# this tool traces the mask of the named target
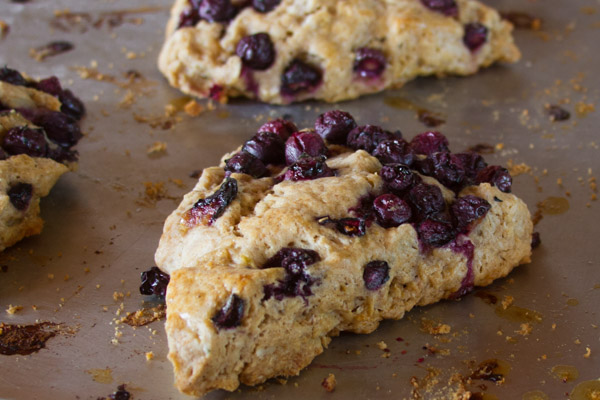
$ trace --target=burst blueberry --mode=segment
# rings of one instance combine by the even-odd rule
[[[473,23],[466,24],[464,28],[465,32],[464,34],[463,41],[466,47],[472,52],[477,51],[480,47],[486,43],[488,34],[488,29],[483,25],[477,22]]]
[[[486,182],[491,184],[497,187],[501,191],[506,193],[510,193],[512,184],[512,178],[508,170],[500,166],[487,166],[487,167],[479,171],[475,180],[477,184]]]
[[[28,183],[20,182],[10,186],[9,191],[8,189],[7,194],[11,203],[16,209],[20,211],[24,211],[28,208],[32,198],[33,194],[33,186]]]
[[[255,70],[266,70],[272,65],[275,59],[275,49],[270,37],[267,33],[258,33],[243,37],[238,43],[236,49],[236,54],[241,58],[244,65]]]
[[[351,114],[338,110],[332,110],[320,115],[315,122],[315,131],[324,139],[333,144],[346,144],[347,137],[350,131],[357,126],[355,121]]]
[[[373,79],[381,76],[386,66],[386,58],[382,51],[372,48],[361,48],[356,51],[356,55],[353,67],[354,72],[360,77],[366,79]]]
[[[285,180],[299,181],[308,180],[334,176],[335,174],[333,170],[326,165],[324,156],[312,157],[305,155],[297,160],[294,164],[290,165],[284,176]]]
[[[285,70],[281,78],[281,93],[286,96],[292,96],[304,92],[309,92],[317,88],[317,86],[322,82],[322,71],[318,68],[314,66],[297,59],[294,59]]]
[[[235,7],[230,0],[202,0],[199,6],[198,11],[200,18],[204,19],[210,22],[227,22],[235,17],[237,11]]]
[[[484,217],[490,209],[491,207],[490,203],[479,197],[472,195],[466,195],[458,199],[452,204],[451,209],[453,215],[456,222],[457,231],[461,233],[468,233],[472,223]]]
[[[433,11],[439,12],[447,16],[454,17],[458,17],[458,7],[455,0],[421,0],[421,3]]]
[[[432,131],[428,131],[417,135],[411,140],[410,145],[416,154],[428,155],[436,152],[449,151],[447,138],[439,132]]]
[[[409,190],[408,199],[413,206],[415,206],[419,213],[423,216],[431,215],[445,210],[446,205],[441,189],[437,186],[424,183],[420,183]]]
[[[223,215],[227,208],[236,197],[238,192],[237,180],[233,178],[226,178],[220,187],[211,195],[203,199],[199,199],[185,214],[183,219],[187,225],[191,227],[198,224],[212,225],[217,219]]]
[[[32,157],[46,157],[48,150],[48,145],[43,130],[39,129],[23,126],[11,128],[5,135],[2,141],[2,147],[7,153],[11,155],[26,154]]]
[[[388,139],[380,142],[374,150],[373,155],[383,164],[404,164],[409,166],[412,165],[415,159],[415,153],[409,145],[404,139]]]
[[[243,151],[251,154],[266,164],[283,164],[285,157],[285,143],[279,135],[271,132],[259,132],[246,142],[242,148]]]
[[[289,138],[292,133],[299,131],[295,124],[291,121],[284,119],[280,118],[267,122],[260,127],[257,132],[269,132],[277,134],[284,142]]]
[[[377,221],[383,228],[391,228],[399,226],[404,223],[408,222],[412,216],[412,212],[411,208],[404,200],[393,194],[383,194],[376,198],[373,203],[373,207]]]
[[[420,178],[415,174],[412,171],[408,166],[401,164],[388,164],[383,166],[379,173],[383,181],[386,188],[392,192],[398,194],[410,188],[414,185],[419,182]]]
[[[261,13],[267,13],[271,11],[280,4],[281,0],[252,0],[252,5],[253,9]]]
[[[394,134],[378,126],[370,125],[366,125],[357,127],[350,131],[347,138],[347,145],[355,150],[361,149],[371,153],[373,152],[379,143],[385,140],[392,140],[396,138]]]
[[[323,156],[327,156],[328,150],[322,138],[317,133],[310,131],[300,131],[302,132],[297,132],[290,136],[286,142],[285,147],[285,154],[286,164],[290,165],[297,161],[303,154],[313,157]]]
[[[268,171],[263,162],[254,156],[246,152],[242,151],[237,153],[232,157],[226,161],[225,171],[236,173],[242,173],[250,175],[255,178],[260,178],[268,174]]]
[[[168,284],[170,280],[170,276],[162,271],[157,267],[153,266],[148,270],[141,273],[141,284],[139,290],[141,294],[146,295],[154,295],[163,298],[166,296],[166,292]]]
[[[372,261],[365,265],[363,272],[363,279],[365,286],[367,290],[374,291],[380,289],[389,279],[389,272],[390,268],[387,262],[379,260],[375,260],[377,261]]]
[[[211,319],[217,329],[231,329],[240,326],[244,317],[245,303],[243,299],[236,294],[232,294],[226,301],[224,306],[215,313]]]
[[[420,240],[427,245],[435,247],[441,247],[454,239],[455,233],[451,224],[430,219],[426,219],[418,225],[417,230]]]

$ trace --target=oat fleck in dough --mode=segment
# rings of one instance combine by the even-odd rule
[[[275,104],[314,99],[335,102],[400,86],[419,76],[469,75],[496,62],[516,62],[521,56],[513,41],[511,24],[501,18],[497,11],[474,0],[435,2],[430,0],[360,1],[311,0],[253,1],[254,6],[235,7],[230,0],[205,2],[176,0],[166,30],[166,40],[159,58],[159,68],[172,85],[193,96],[220,98],[244,96]]]
[[[220,167],[205,168],[194,190],[186,195],[177,209],[168,217],[155,257],[158,267],[171,275],[166,293],[169,358],[174,365],[177,388],[196,397],[218,388],[234,391],[240,384],[256,385],[271,377],[296,375],[316,357],[340,331],[371,333],[383,319],[398,319],[415,306],[423,306],[447,298],[456,298],[507,274],[516,266],[530,261],[533,225],[526,205],[510,192],[512,180],[505,168],[487,165],[477,153],[450,153],[445,136],[427,131],[408,141],[400,135],[372,125],[358,126],[350,114],[333,110],[318,117],[314,130],[298,131],[293,123],[279,119],[267,123],[238,150],[224,156]]]

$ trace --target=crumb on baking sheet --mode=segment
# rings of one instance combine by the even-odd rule
[[[0,40],[4,39],[9,33],[10,31],[10,27],[5,21],[1,20],[0,21]]]
[[[426,318],[421,318],[421,331],[428,333],[432,335],[442,335],[450,333],[451,329],[450,325],[438,322],[433,321]]]
[[[586,347],[586,351],[584,355],[582,356],[585,358],[590,358],[591,354],[591,349],[590,347]]]
[[[192,117],[195,117],[199,115],[205,111],[205,107],[194,99],[191,99],[190,101],[186,103],[183,109],[186,114]]]
[[[143,326],[155,321],[162,319],[166,316],[166,307],[163,303],[154,307],[148,308],[143,308],[132,313],[128,313],[125,317],[121,318],[120,322],[122,322],[128,325],[135,327]]]
[[[29,48],[29,56],[35,60],[39,62],[43,61],[48,57],[55,56],[69,51],[74,49],[74,45],[70,42],[64,41],[53,41],[41,46],[34,48]]]
[[[512,305],[514,301],[514,297],[509,295],[505,295],[501,303],[503,309],[505,310]]]
[[[145,353],[145,357],[147,361],[150,361],[154,359],[154,353],[151,351]]]
[[[336,379],[334,374],[330,373],[329,374],[325,379],[324,378],[321,384],[325,389],[328,392],[333,392],[335,389],[337,384]]]
[[[155,141],[154,143],[147,148],[147,155],[152,158],[156,158],[165,155],[167,152],[167,142]]]
[[[13,315],[22,310],[23,308],[24,307],[19,305],[13,306],[12,304],[6,309],[6,313],[10,314],[8,315]]]

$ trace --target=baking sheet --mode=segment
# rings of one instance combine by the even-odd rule
[[[21,324],[50,320],[75,329],[74,335],[60,335],[48,341],[47,348],[28,356],[0,356],[0,397],[11,399],[94,399],[111,394],[123,383],[135,399],[184,399],[175,388],[162,321],[137,329],[114,323],[126,313],[150,305],[137,293],[140,272],[153,265],[153,254],[166,216],[195,182],[189,173],[216,164],[221,155],[245,141],[267,118],[288,115],[301,127],[311,125],[318,114],[334,107],[352,112],[359,124],[373,123],[400,130],[409,138],[426,129],[410,107],[393,108],[385,104],[401,98],[442,115],[447,123],[439,128],[449,137],[454,152],[480,143],[495,146],[495,153],[486,156],[487,162],[518,165],[525,172],[515,177],[513,189],[536,212],[536,204],[554,196],[569,200],[568,212],[544,216],[537,227],[543,245],[534,252],[533,261],[476,295],[413,310],[402,321],[386,321],[371,335],[342,334],[297,377],[282,381],[272,380],[257,388],[244,387],[233,393],[215,391],[206,399],[313,399],[446,398],[456,385],[447,383],[451,375],[469,376],[472,366],[489,359],[505,360],[511,368],[501,385],[475,379],[467,388],[493,399],[519,399],[537,389],[553,399],[566,397],[579,382],[600,378],[599,290],[598,249],[600,204],[593,200],[593,181],[599,169],[597,136],[600,110],[590,111],[599,98],[599,71],[600,3],[594,0],[487,1],[502,11],[525,11],[543,20],[541,31],[517,30],[516,39],[525,56],[515,66],[495,66],[469,78],[419,79],[401,89],[337,105],[310,103],[276,108],[247,101],[235,101],[193,118],[181,113],[165,119],[165,104],[180,106],[182,95],[169,87],[154,67],[168,14],[169,0],[96,1],[90,2],[36,0],[22,4],[5,1],[0,4],[0,19],[10,25],[10,32],[0,43],[0,62],[39,78],[54,74],[86,102],[88,113],[82,124],[87,134],[78,146],[81,157],[78,171],[64,176],[41,205],[46,225],[42,235],[27,239],[0,255],[0,264],[8,267],[0,274],[0,323]],[[72,51],[36,63],[28,50],[52,40],[69,40],[76,46]],[[543,319],[530,323],[531,333],[521,330],[526,318],[497,311],[510,295],[517,306],[539,313]],[[543,106],[562,103],[571,113],[571,120],[551,123]],[[564,382],[550,372],[558,365],[573,366],[579,378]],[[331,372],[338,382],[334,393],[327,393],[320,383]],[[150,157],[148,150],[157,142],[167,144],[166,153]],[[82,79],[82,73],[104,73],[104,80]],[[432,334],[441,323],[450,326],[447,334]],[[24,308],[12,316],[4,311],[11,305]],[[65,10],[88,13],[65,19]],[[496,306],[485,303],[490,293],[498,298]],[[132,69],[143,77],[130,80]],[[153,352],[154,358],[146,361],[146,352]],[[383,340],[390,352],[379,349]]]

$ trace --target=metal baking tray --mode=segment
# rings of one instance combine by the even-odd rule
[[[43,350],[27,356],[0,356],[0,399],[95,399],[110,395],[123,383],[134,399],[187,399],[175,389],[162,321],[136,328],[114,322],[127,313],[153,304],[137,293],[140,272],[153,265],[153,256],[165,218],[194,183],[191,172],[216,164],[221,156],[245,141],[266,119],[286,115],[302,127],[310,126],[318,114],[337,107],[351,112],[361,124],[371,123],[402,131],[408,138],[427,129],[416,117],[416,110],[424,107],[447,121],[438,128],[448,136],[455,152],[480,144],[494,152],[485,156],[489,163],[511,165],[516,172],[513,191],[544,216],[535,227],[543,239],[530,264],[518,268],[506,278],[457,301],[445,301],[409,312],[402,321],[386,321],[371,335],[342,334],[297,377],[270,381],[258,387],[210,393],[206,399],[419,399],[450,398],[461,386],[485,399],[534,399],[539,390],[552,399],[568,398],[579,383],[600,378],[600,323],[597,308],[600,301],[600,204],[593,200],[595,178],[600,170],[598,129],[600,110],[593,110],[599,98],[600,5],[596,0],[487,1],[500,10],[525,12],[542,20],[541,29],[514,32],[524,58],[516,65],[491,67],[470,78],[422,78],[393,91],[338,104],[307,103],[275,107],[240,99],[191,117],[182,112],[165,118],[165,105],[177,110],[186,100],[161,77],[155,66],[168,16],[169,0],[127,1],[33,0],[23,3],[5,1],[0,4],[0,17],[11,29],[0,42],[0,65],[6,64],[36,77],[55,75],[85,101],[89,112],[82,123],[86,136],[79,142],[80,169],[63,177],[41,205],[46,224],[42,234],[23,241],[0,254],[0,323],[31,324],[41,320],[58,323],[72,331],[50,339]],[[30,57],[29,50],[55,39],[73,42],[74,50],[37,62]],[[468,378],[485,360],[499,360],[504,379],[502,383]],[[545,108],[546,104],[560,104],[572,113],[569,121],[551,122]],[[320,383],[332,372],[338,383],[333,393],[327,393]],[[166,144],[166,151],[148,154],[154,143]],[[13,315],[3,311],[11,305],[24,307]],[[445,324],[451,331],[436,334],[436,328]],[[508,311],[501,306],[512,301]]]

